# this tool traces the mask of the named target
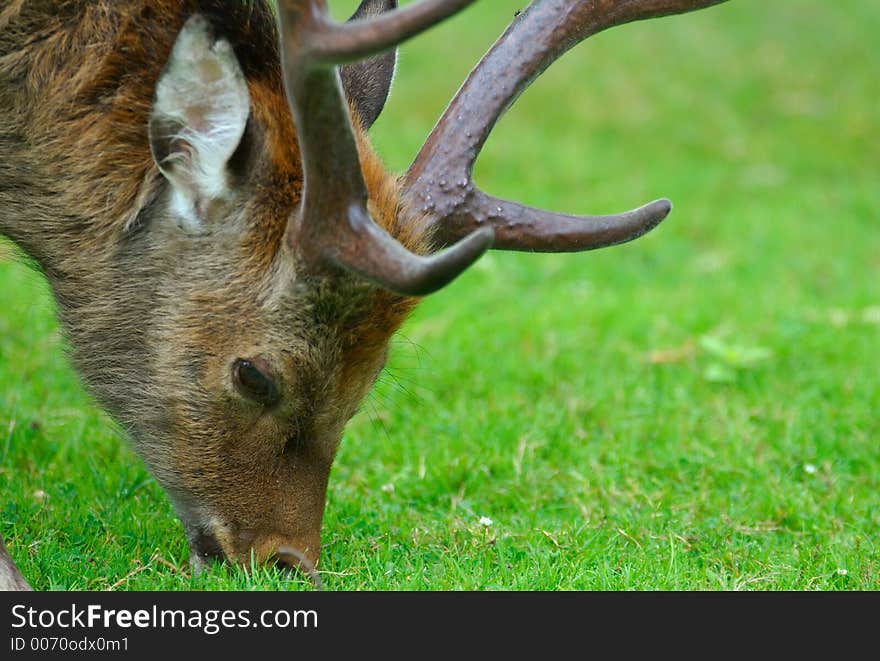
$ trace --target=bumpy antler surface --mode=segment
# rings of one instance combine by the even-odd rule
[[[472,72],[440,120],[407,173],[406,190],[415,212],[430,214],[439,242],[446,244],[482,228],[491,227],[495,233],[494,249],[556,252],[588,250],[632,240],[650,230],[666,217],[671,208],[670,201],[662,199],[623,214],[604,216],[571,216],[539,210],[490,196],[474,186],[472,176],[475,161],[495,124],[516,99],[549,65],[577,43],[609,27],[637,20],[690,11],[720,3],[725,0],[535,0],[512,24]]]
[[[492,244],[492,229],[480,229],[445,251],[427,257],[411,253],[375,223],[367,211],[367,192],[360,166],[353,129],[335,65],[372,55],[420,32],[467,5],[474,0],[428,0],[372,18],[337,25],[327,17],[325,0],[284,0],[278,3],[285,88],[296,126],[304,170],[304,192],[300,208],[288,225],[288,242],[312,269],[343,267],[390,290],[410,295],[423,295],[441,288],[464,270]]]

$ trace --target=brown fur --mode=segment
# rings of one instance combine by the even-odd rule
[[[0,230],[37,260],[52,285],[75,363],[91,391],[129,433],[138,451],[173,499],[192,539],[211,534],[229,559],[268,558],[282,542],[316,558],[329,469],[344,427],[384,364],[388,341],[416,303],[342,274],[312,276],[302,271],[282,239],[287,220],[300,199],[302,175],[295,134],[282,87],[274,19],[263,0],[7,0],[0,5]],[[234,201],[212,208],[205,236],[183,236],[165,218],[164,191],[168,185],[151,157],[147,128],[155,85],[183,22],[196,11],[212,17],[233,46],[249,83],[252,117]],[[415,225],[399,225],[398,180],[387,174],[360,129],[356,130],[373,217],[412,251],[424,251],[428,241]],[[273,366],[283,396],[278,406],[268,410],[241,397],[233,386],[230,366],[235,359],[260,356]]]

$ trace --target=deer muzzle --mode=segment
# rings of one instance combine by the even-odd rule
[[[303,571],[317,586],[320,582],[316,571],[320,550],[320,530],[294,537],[275,534],[260,536],[252,530],[242,531],[234,535],[224,526],[220,525],[211,530],[205,527],[199,529],[188,535],[191,553],[191,562],[196,572],[200,572],[209,561],[227,561],[247,567],[253,565],[273,564],[283,571],[293,574],[297,571]]]

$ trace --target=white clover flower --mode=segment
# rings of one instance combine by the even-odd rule
[[[493,525],[493,520],[490,518],[485,516],[481,516],[479,520],[479,524],[485,527],[489,527]]]

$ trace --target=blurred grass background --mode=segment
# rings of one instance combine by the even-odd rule
[[[677,204],[670,218],[654,232],[628,245],[580,255],[492,254],[447,289],[425,301],[395,342],[390,366],[362,414],[350,425],[331,477],[321,566],[328,589],[880,589],[880,386],[880,162],[879,4],[870,0],[848,2],[736,0],[707,11],[624,26],[591,38],[551,68],[501,121],[478,162],[477,182],[492,193],[560,211],[607,214],[665,195]],[[23,571],[39,589],[256,589],[284,587],[275,574],[217,568],[198,578],[189,577],[185,540],[167,499],[81,388],[66,362],[48,291],[38,274],[8,259],[0,261],[0,530]],[[391,101],[372,132],[377,148],[392,169],[403,171],[465,75],[525,1],[485,0],[403,48]],[[354,1],[330,3],[340,17],[352,12]]]

